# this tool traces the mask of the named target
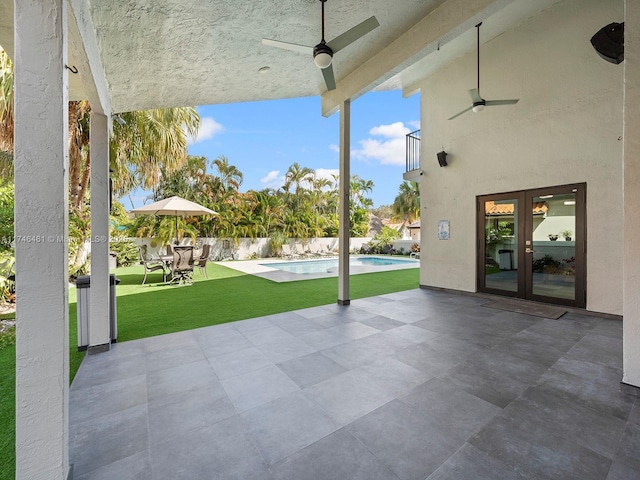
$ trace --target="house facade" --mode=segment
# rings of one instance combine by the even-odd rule
[[[421,285],[473,292],[484,291],[577,306],[591,311],[617,315],[623,315],[623,126],[624,64],[616,65],[602,60],[588,40],[602,27],[612,22],[624,22],[624,1],[570,0],[556,3],[480,47],[481,95],[487,99],[519,99],[518,104],[487,107],[481,112],[470,111],[449,121],[450,117],[470,105],[468,90],[476,84],[477,52],[470,52],[420,81],[422,137],[421,150],[422,266]],[[501,252],[511,279],[502,283],[493,281],[496,272],[488,268],[499,261]],[[446,242],[437,238],[438,220],[450,221],[451,236]],[[550,256],[558,264],[556,273],[550,265],[544,273],[537,267]],[[446,150],[448,166],[441,168],[437,160],[437,151]],[[491,28],[491,17],[482,24],[480,31]],[[493,237],[502,225],[499,243]]]

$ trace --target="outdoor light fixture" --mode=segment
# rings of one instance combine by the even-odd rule
[[[324,41],[315,46],[313,54],[314,56],[314,62],[319,69],[324,69],[330,66],[332,62],[333,51],[328,47]]]
[[[112,117],[116,122],[122,126],[126,126],[126,122],[120,115],[114,114]]]
[[[446,159],[447,155],[447,154],[444,150],[439,152],[438,151],[437,156],[438,162],[440,167],[446,167],[448,164]]]

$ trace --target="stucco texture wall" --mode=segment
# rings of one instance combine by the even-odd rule
[[[468,91],[476,85],[476,62],[475,51],[459,59],[421,82],[421,119],[422,127],[421,168],[425,173],[421,178],[422,259],[421,284],[476,292],[476,196],[481,195],[583,182],[587,184],[587,310],[622,315],[622,238],[623,66],[607,63],[596,54],[589,41],[594,33],[610,22],[624,20],[623,0],[565,0],[485,44],[481,44],[481,94],[486,100],[520,98],[518,105],[487,108],[479,113],[470,112],[451,121],[447,119],[471,104]],[[437,240],[438,220],[450,219],[450,240]],[[449,167],[439,168],[435,154],[442,149],[447,150]]]

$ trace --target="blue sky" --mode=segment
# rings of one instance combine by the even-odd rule
[[[231,164],[239,168],[245,176],[241,191],[281,187],[282,178],[289,166],[295,162],[315,170],[319,175],[328,177],[339,168],[339,112],[328,118],[321,116],[320,97],[304,98],[197,107],[201,118],[199,137],[190,142],[188,152],[192,155],[202,155],[212,160],[221,155],[226,156]],[[419,128],[419,95],[404,99],[399,91],[368,93],[351,104],[351,172],[375,183],[371,196],[376,206],[392,203],[397,194],[405,168],[405,134]],[[131,195],[135,207],[143,204],[146,192],[136,192]],[[122,200],[127,208],[132,207],[128,197]]]

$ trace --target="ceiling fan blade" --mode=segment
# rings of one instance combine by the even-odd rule
[[[462,111],[448,119],[448,120],[452,120],[465,113],[471,110],[472,110],[473,106],[471,106],[466,109]]]
[[[475,103],[482,102],[483,100],[479,93],[479,90],[476,88],[469,90],[469,93],[472,99],[472,102]]]
[[[329,42],[327,44],[335,54],[339,51],[373,30],[380,25],[375,16],[373,16],[364,21],[335,38]]]
[[[505,100],[487,100],[485,104],[487,106],[511,105],[518,103],[519,99],[507,99]]]
[[[333,70],[332,65],[330,65],[326,68],[322,69],[322,72],[325,82],[328,91],[335,90],[336,86],[335,78]]]
[[[262,44],[265,45],[275,47],[292,51],[305,54],[313,55],[313,47],[291,43],[268,39],[262,38]]]

